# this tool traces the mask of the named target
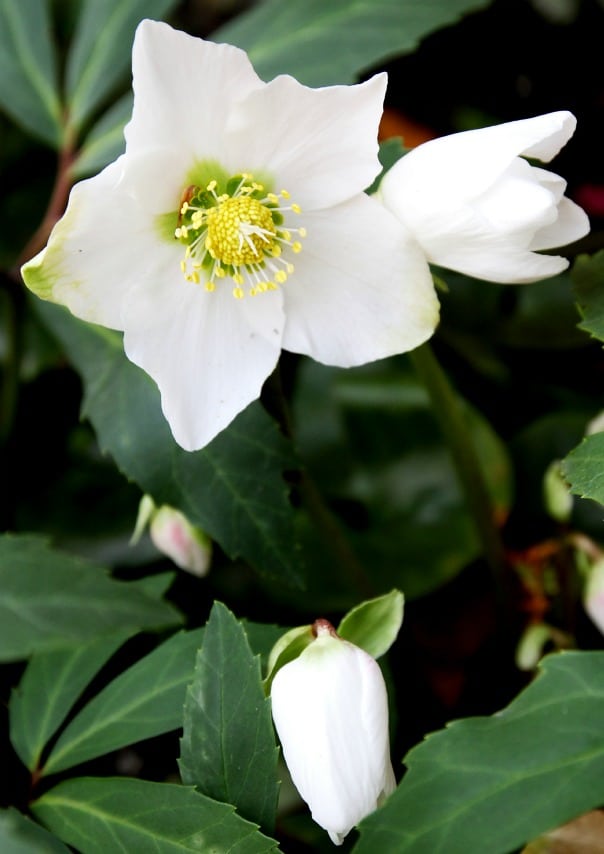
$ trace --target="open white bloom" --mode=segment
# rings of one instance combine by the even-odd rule
[[[381,182],[379,194],[385,206],[397,216],[420,244],[429,262],[476,277],[503,283],[525,283],[554,275],[568,267],[568,261],[560,256],[537,254],[542,250],[565,245],[585,235],[589,230],[588,218],[581,208],[564,196],[566,182],[554,173],[530,165],[523,156],[549,162],[572,136],[577,122],[570,112],[561,111],[528,119],[442,137],[418,146],[396,163]]]
[[[271,687],[272,714],[281,743],[285,760],[296,788],[309,806],[314,820],[327,831],[334,844],[339,845],[354,826],[378,807],[383,799],[394,790],[396,785],[389,754],[388,705],[385,684],[379,667],[374,659],[362,649],[338,637],[328,621],[318,619],[312,628],[317,637],[295,660],[283,666],[276,674]]]
[[[80,318],[123,331],[126,355],[153,377],[160,389],[163,410],[177,442],[190,451],[204,446],[259,394],[283,347],[338,367],[357,365],[417,347],[433,333],[439,312],[425,259],[413,240],[402,237],[398,220],[362,192],[379,172],[376,139],[386,82],[383,73],[360,85],[311,89],[284,75],[264,84],[241,49],[194,38],[161,23],[144,20],[138,27],[133,48],[134,113],[125,131],[126,153],[95,177],[75,185],[65,214],[51,234],[47,248],[22,268],[26,284],[40,296],[65,305]]]

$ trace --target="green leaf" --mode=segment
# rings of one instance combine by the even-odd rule
[[[81,13],[67,59],[66,76],[66,87],[70,124],[78,129],[122,79],[130,68],[132,44],[136,27],[142,18],[162,19],[178,3],[174,0],[105,0],[101,3],[96,0],[83,0]]]
[[[44,775],[60,771],[124,746],[176,729],[182,724],[182,713],[186,687],[192,678],[195,652],[201,643],[202,630],[177,633],[107,685],[67,726],[57,741],[43,769]]]
[[[540,676],[501,712],[495,715],[455,721],[447,729],[431,735],[406,756],[407,772],[397,790],[381,809],[362,821],[360,842],[354,847],[355,854],[421,854],[443,852],[450,854],[505,854],[550,829],[604,802],[604,730],[600,724],[604,715],[604,652],[564,652],[544,658]]]
[[[10,703],[10,737],[17,754],[32,773],[38,765],[44,747],[66,717],[74,703],[92,678],[126,639],[130,633],[118,633],[108,638],[100,638],[67,650],[61,650],[37,655],[32,658],[18,686],[12,693]]]
[[[179,615],[171,605],[148,595],[135,585],[111,579],[106,570],[78,558],[50,549],[42,538],[26,535],[5,535],[0,538],[0,660],[8,661],[25,657],[35,652],[61,649],[117,632],[135,632],[144,629],[157,629],[174,625],[180,621]]]
[[[0,810],[0,849],[3,854],[69,854],[69,850],[62,842],[13,808],[6,810]]]
[[[59,147],[62,135],[61,122],[61,108],[57,85],[56,57],[53,42],[48,0],[28,0],[24,3],[13,0],[0,0],[0,106],[21,125],[54,147]]]
[[[376,177],[366,192],[371,195],[377,191],[383,177],[392,167],[407,151],[404,146],[402,138],[391,138],[381,143],[380,143],[378,155],[382,170]]]
[[[276,641],[269,654],[267,665],[267,673],[264,683],[264,691],[267,696],[271,693],[272,682],[276,675],[283,666],[299,657],[304,650],[316,639],[312,631],[313,626],[309,624],[292,628],[284,633]]]
[[[201,451],[189,453],[178,447],[161,412],[158,390],[150,378],[125,358],[120,336],[106,329],[79,321],[62,308],[36,300],[36,309],[63,344],[72,362],[83,376],[85,385],[84,414],[90,417],[102,448],[111,453],[122,472],[153,497],[157,504],[168,504],[178,508],[196,525],[217,541],[231,558],[243,557],[260,572],[285,584],[299,585],[299,553],[295,545],[294,512],[289,502],[282,471],[295,465],[291,447],[258,403],[253,403],[225,430]]]
[[[230,805],[216,802],[185,786],[119,778],[80,778],[66,781],[54,788],[32,805],[32,811],[59,836],[83,854],[132,854],[136,852],[157,852],[162,854],[227,852],[231,854],[262,854],[277,850],[277,843],[258,832],[256,826],[239,817]]]
[[[580,255],[576,260],[571,273],[580,312],[583,319],[579,326],[600,341],[604,341],[604,249],[592,256]]]
[[[247,50],[258,74],[266,81],[281,73],[289,73],[306,85],[316,86],[354,81],[360,72],[388,58],[410,52],[415,49],[421,39],[433,31],[453,23],[466,13],[489,6],[489,0],[436,0],[420,3],[415,0],[328,0],[305,0],[301,3],[266,0],[218,30],[212,36],[215,41],[232,43]]]
[[[562,471],[571,488],[571,492],[584,498],[588,498],[604,504],[604,433],[600,432],[587,437],[562,461]]]
[[[403,590],[407,601],[429,592],[453,577],[480,554],[480,546],[452,461],[426,392],[403,356],[371,365],[346,370],[330,369],[309,361],[301,365],[297,376],[297,395],[294,402],[295,434],[301,455],[309,467],[323,494],[344,509],[347,533],[363,565],[369,568],[376,593],[396,588]],[[504,519],[509,509],[512,491],[511,466],[506,447],[477,411],[465,404],[468,423],[497,511]],[[312,612],[345,609],[355,603],[349,599],[318,599],[344,587],[335,574],[322,546],[307,559],[308,591],[307,606]],[[305,549],[311,554],[312,542]]]
[[[360,647],[376,659],[385,653],[395,641],[403,621],[404,597],[400,591],[393,589],[390,593],[359,604],[345,615],[337,629],[337,633],[343,638]]]
[[[74,178],[81,178],[85,176],[94,174],[116,159],[125,150],[124,127],[132,113],[133,98],[132,93],[127,93],[114,104],[98,121],[87,136],[71,168],[71,172]]]
[[[276,774],[278,752],[276,747],[269,702],[265,697],[262,686],[259,659],[251,651],[244,629],[225,606],[216,601],[208,620],[202,646],[198,654],[192,683],[187,690],[184,717],[184,726],[179,764],[183,783],[193,784],[203,793],[217,800],[236,805],[239,815],[256,822],[266,830],[273,830],[278,793]]]

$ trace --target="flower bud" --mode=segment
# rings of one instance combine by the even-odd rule
[[[545,472],[543,480],[543,492],[545,507],[549,515],[558,522],[567,523],[570,519],[573,507],[573,498],[568,485],[563,475],[560,460],[554,460],[548,467]]]
[[[594,563],[589,572],[583,594],[583,602],[585,610],[589,617],[602,634],[604,634],[604,559],[601,558]]]
[[[318,620],[312,628],[316,638],[295,660],[283,666],[274,677],[271,692],[273,718],[281,743],[285,760],[295,786],[310,808],[314,820],[328,832],[333,843],[339,845],[354,826],[380,805],[382,801],[396,786],[389,750],[387,693],[381,671],[375,660],[362,649],[338,637],[331,625],[326,620]]]
[[[150,495],[144,495],[141,500],[134,532],[130,544],[136,544],[148,524],[151,539],[157,549],[168,557],[179,567],[200,577],[205,576],[209,570],[211,558],[211,541],[203,531],[191,524],[184,514],[169,505],[162,505],[158,509]]]

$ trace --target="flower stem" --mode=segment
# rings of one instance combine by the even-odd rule
[[[354,589],[355,593],[364,598],[370,598],[376,595],[376,589],[368,572],[357,556],[339,520],[328,505],[314,480],[306,468],[302,466],[297,483],[300,497],[309,516],[334,560],[334,565],[341,578]],[[293,422],[288,402],[283,389],[280,364],[266,382],[263,391],[263,399],[268,408],[277,419],[283,432],[288,438],[293,439]]]
[[[460,401],[434,354],[429,344],[425,343],[410,354],[414,366],[429,395],[436,416],[449,449],[472,517],[480,540],[484,556],[492,573],[496,594],[502,609],[508,598],[506,580],[506,560],[499,529],[496,523],[494,506]]]

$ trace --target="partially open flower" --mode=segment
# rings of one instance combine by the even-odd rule
[[[282,347],[328,364],[349,367],[415,348],[432,334],[438,320],[438,307],[425,258],[413,240],[403,235],[395,218],[363,192],[379,171],[377,132],[387,78],[381,74],[360,85],[311,89],[284,75],[264,84],[241,49],[193,38],[158,22],[144,21],[138,26],[133,49],[134,110],[126,132],[126,153],[93,178],[74,186],[65,215],[53,230],[47,248],[23,267],[24,282],[41,297],[65,304],[80,318],[123,331],[126,355],[155,379],[161,393],[162,407],[177,442],[189,451],[203,447],[255,398],[277,362]]]
[[[357,646],[339,638],[327,620],[317,620],[313,628],[316,638],[297,658],[280,669],[273,680],[271,691],[272,713],[287,765],[296,788],[309,806],[314,820],[327,831],[334,844],[339,845],[354,826],[378,807],[383,799],[394,790],[396,784],[390,760],[388,726],[388,705],[385,685],[379,666],[373,658]]]
[[[530,165],[523,156],[549,162],[573,134],[577,122],[570,112],[561,111],[532,118],[450,135],[423,143],[399,160],[381,181],[379,195],[386,207],[396,215],[420,244],[429,262],[476,277],[503,283],[525,283],[554,275],[568,267],[568,261],[560,256],[539,254],[540,250],[561,246],[578,239],[589,231],[589,221],[582,209],[564,195],[566,182],[556,174]]]

